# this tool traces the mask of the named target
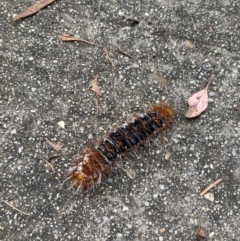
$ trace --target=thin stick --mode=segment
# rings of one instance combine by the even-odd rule
[[[78,38],[77,41],[80,41],[88,44],[93,46],[96,45],[92,42],[88,41],[84,39]]]
[[[207,52],[209,52],[211,51],[207,49],[200,46],[201,45],[196,44],[196,47],[203,50]]]
[[[49,165],[53,172],[54,172],[54,169],[51,163],[43,157],[40,155],[38,156]]]
[[[219,178],[219,179],[210,185],[210,186],[203,190],[200,194],[200,196],[202,196],[215,186],[223,180],[223,178]]]
[[[110,62],[112,66],[112,70],[113,68],[113,62],[110,57],[108,52],[107,48],[103,48],[104,53],[106,54],[107,58]]]
[[[207,85],[206,88],[207,89],[211,83],[213,78],[213,75],[211,75]]]
[[[98,115],[99,110],[98,99],[96,97],[95,101],[96,107],[96,112]]]
[[[9,203],[1,199],[0,200],[9,206],[21,213],[21,214],[28,215],[28,216],[32,214],[29,214],[20,210]]]
[[[78,41],[86,43],[90,45],[94,46],[94,43],[81,38],[78,38],[73,35],[67,34],[62,34],[64,35],[60,36],[60,39],[63,41]]]
[[[125,52],[119,47],[115,45],[115,47],[118,49],[116,51],[132,59],[133,59],[133,57]]]

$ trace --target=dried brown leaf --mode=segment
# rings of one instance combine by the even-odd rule
[[[95,77],[90,83],[88,88],[92,88],[90,89],[92,90],[97,93],[97,94],[101,96],[102,94],[102,93],[99,87],[98,86],[98,75],[95,76]]]
[[[20,20],[18,19],[24,18],[26,17],[34,14],[41,10],[43,8],[55,1],[57,0],[40,0],[39,2],[35,3],[28,8],[22,12],[16,15],[12,20],[13,21]]]
[[[236,111],[240,111],[240,106],[237,107],[233,109]]]
[[[213,78],[213,75],[212,75],[209,80],[208,84],[207,85],[203,90],[199,91],[194,94],[188,99],[188,103],[189,107],[185,115],[186,118],[193,118],[201,114],[208,106],[208,88]]]
[[[68,34],[64,34],[61,36],[60,37],[61,40],[66,42],[67,41],[80,41],[88,44],[93,46],[95,44],[92,42],[88,41],[84,39],[78,38],[73,35]]]
[[[206,233],[203,227],[200,226],[198,231],[197,234],[197,239],[200,241],[207,239],[206,238]]]
[[[58,142],[57,144],[52,143],[48,138],[45,138],[45,139],[50,146],[55,150],[58,152],[58,151],[62,151],[61,150],[64,145],[62,145],[62,144]]]

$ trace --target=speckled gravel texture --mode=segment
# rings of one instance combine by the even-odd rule
[[[200,225],[206,230],[207,240],[226,241],[240,240],[240,151],[239,146],[240,112],[233,110],[240,105],[240,1],[217,0],[207,1],[182,0],[178,1],[147,0],[135,1],[122,0],[100,1],[84,1],[58,0],[33,16],[14,22],[10,21],[14,16],[32,4],[35,0],[0,0],[0,92],[0,149],[1,153],[0,168],[0,198],[30,215],[24,215],[0,201],[0,240],[8,241],[27,240],[56,240],[60,241],[75,240],[87,241],[98,240],[132,240],[187,241],[196,240],[196,233]],[[160,138],[128,160],[120,171],[112,176],[93,193],[84,192],[77,194],[61,186],[66,176],[66,171],[73,156],[90,143],[103,137],[105,131],[110,130],[117,123],[121,123],[135,112],[142,112],[151,105],[160,102],[168,103],[175,109],[177,117],[173,128],[165,133],[168,143]],[[204,88],[211,74],[214,78],[209,90],[209,107],[199,118],[186,120],[187,99],[195,92]],[[72,34],[96,43],[92,46],[79,42],[63,42],[58,38],[64,33]],[[221,176],[224,180],[210,191],[214,196],[214,200],[208,200],[198,194]],[[99,73],[99,85],[103,93],[101,97],[87,88],[90,82]],[[61,142],[65,146],[59,154],[45,142],[46,137],[54,143]],[[116,52],[115,44],[135,58],[131,59]],[[58,154],[51,161],[55,172],[39,157],[47,159]],[[113,69],[103,51],[106,46],[114,64]],[[99,114],[96,113],[96,98],[99,103]],[[64,129],[57,124],[64,121]]]

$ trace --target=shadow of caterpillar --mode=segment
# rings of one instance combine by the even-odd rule
[[[115,172],[122,163],[130,154],[138,151],[140,147],[144,146],[160,135],[164,131],[173,125],[175,114],[171,107],[161,104],[156,104],[144,113],[140,114],[134,114],[133,117],[122,125],[118,127],[112,133],[107,133],[103,140],[100,141],[96,146],[92,145],[88,147],[75,157],[67,173],[66,181],[70,183],[69,188],[78,191],[82,189],[94,189],[98,186],[111,174]]]

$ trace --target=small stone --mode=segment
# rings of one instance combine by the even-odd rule
[[[153,196],[153,198],[157,198],[158,197],[158,193],[155,193]]]
[[[132,66],[132,68],[136,68],[134,69],[139,68],[139,65],[137,63],[133,63]]]
[[[214,232],[210,232],[212,233],[209,233],[209,238],[212,238],[213,237],[215,233]]]
[[[127,224],[128,229],[131,229],[132,227],[132,225],[131,224]]]
[[[171,155],[170,151],[169,153],[168,151],[165,155],[165,160],[169,160],[169,159]]]
[[[16,134],[17,133],[16,129],[13,129],[11,132],[11,134]]]
[[[124,206],[123,209],[123,211],[128,211],[130,209],[126,206]]]
[[[59,120],[58,125],[63,128],[65,127],[65,125],[64,121],[60,121]]]
[[[149,206],[149,202],[147,200],[144,204],[145,206]]]
[[[232,149],[232,156],[236,156],[236,149]]]
[[[190,49],[194,48],[193,47],[193,43],[192,45],[191,41],[187,40],[188,41],[185,41],[186,46]]]
[[[206,193],[204,196],[204,198],[212,202],[214,201],[214,194],[212,193]]]
[[[84,133],[84,127],[80,127],[80,133]]]
[[[165,228],[161,228],[160,231],[161,235],[162,234],[166,232],[166,229]]]
[[[109,218],[106,216],[103,217],[103,222],[106,223],[108,223],[109,222]]]

